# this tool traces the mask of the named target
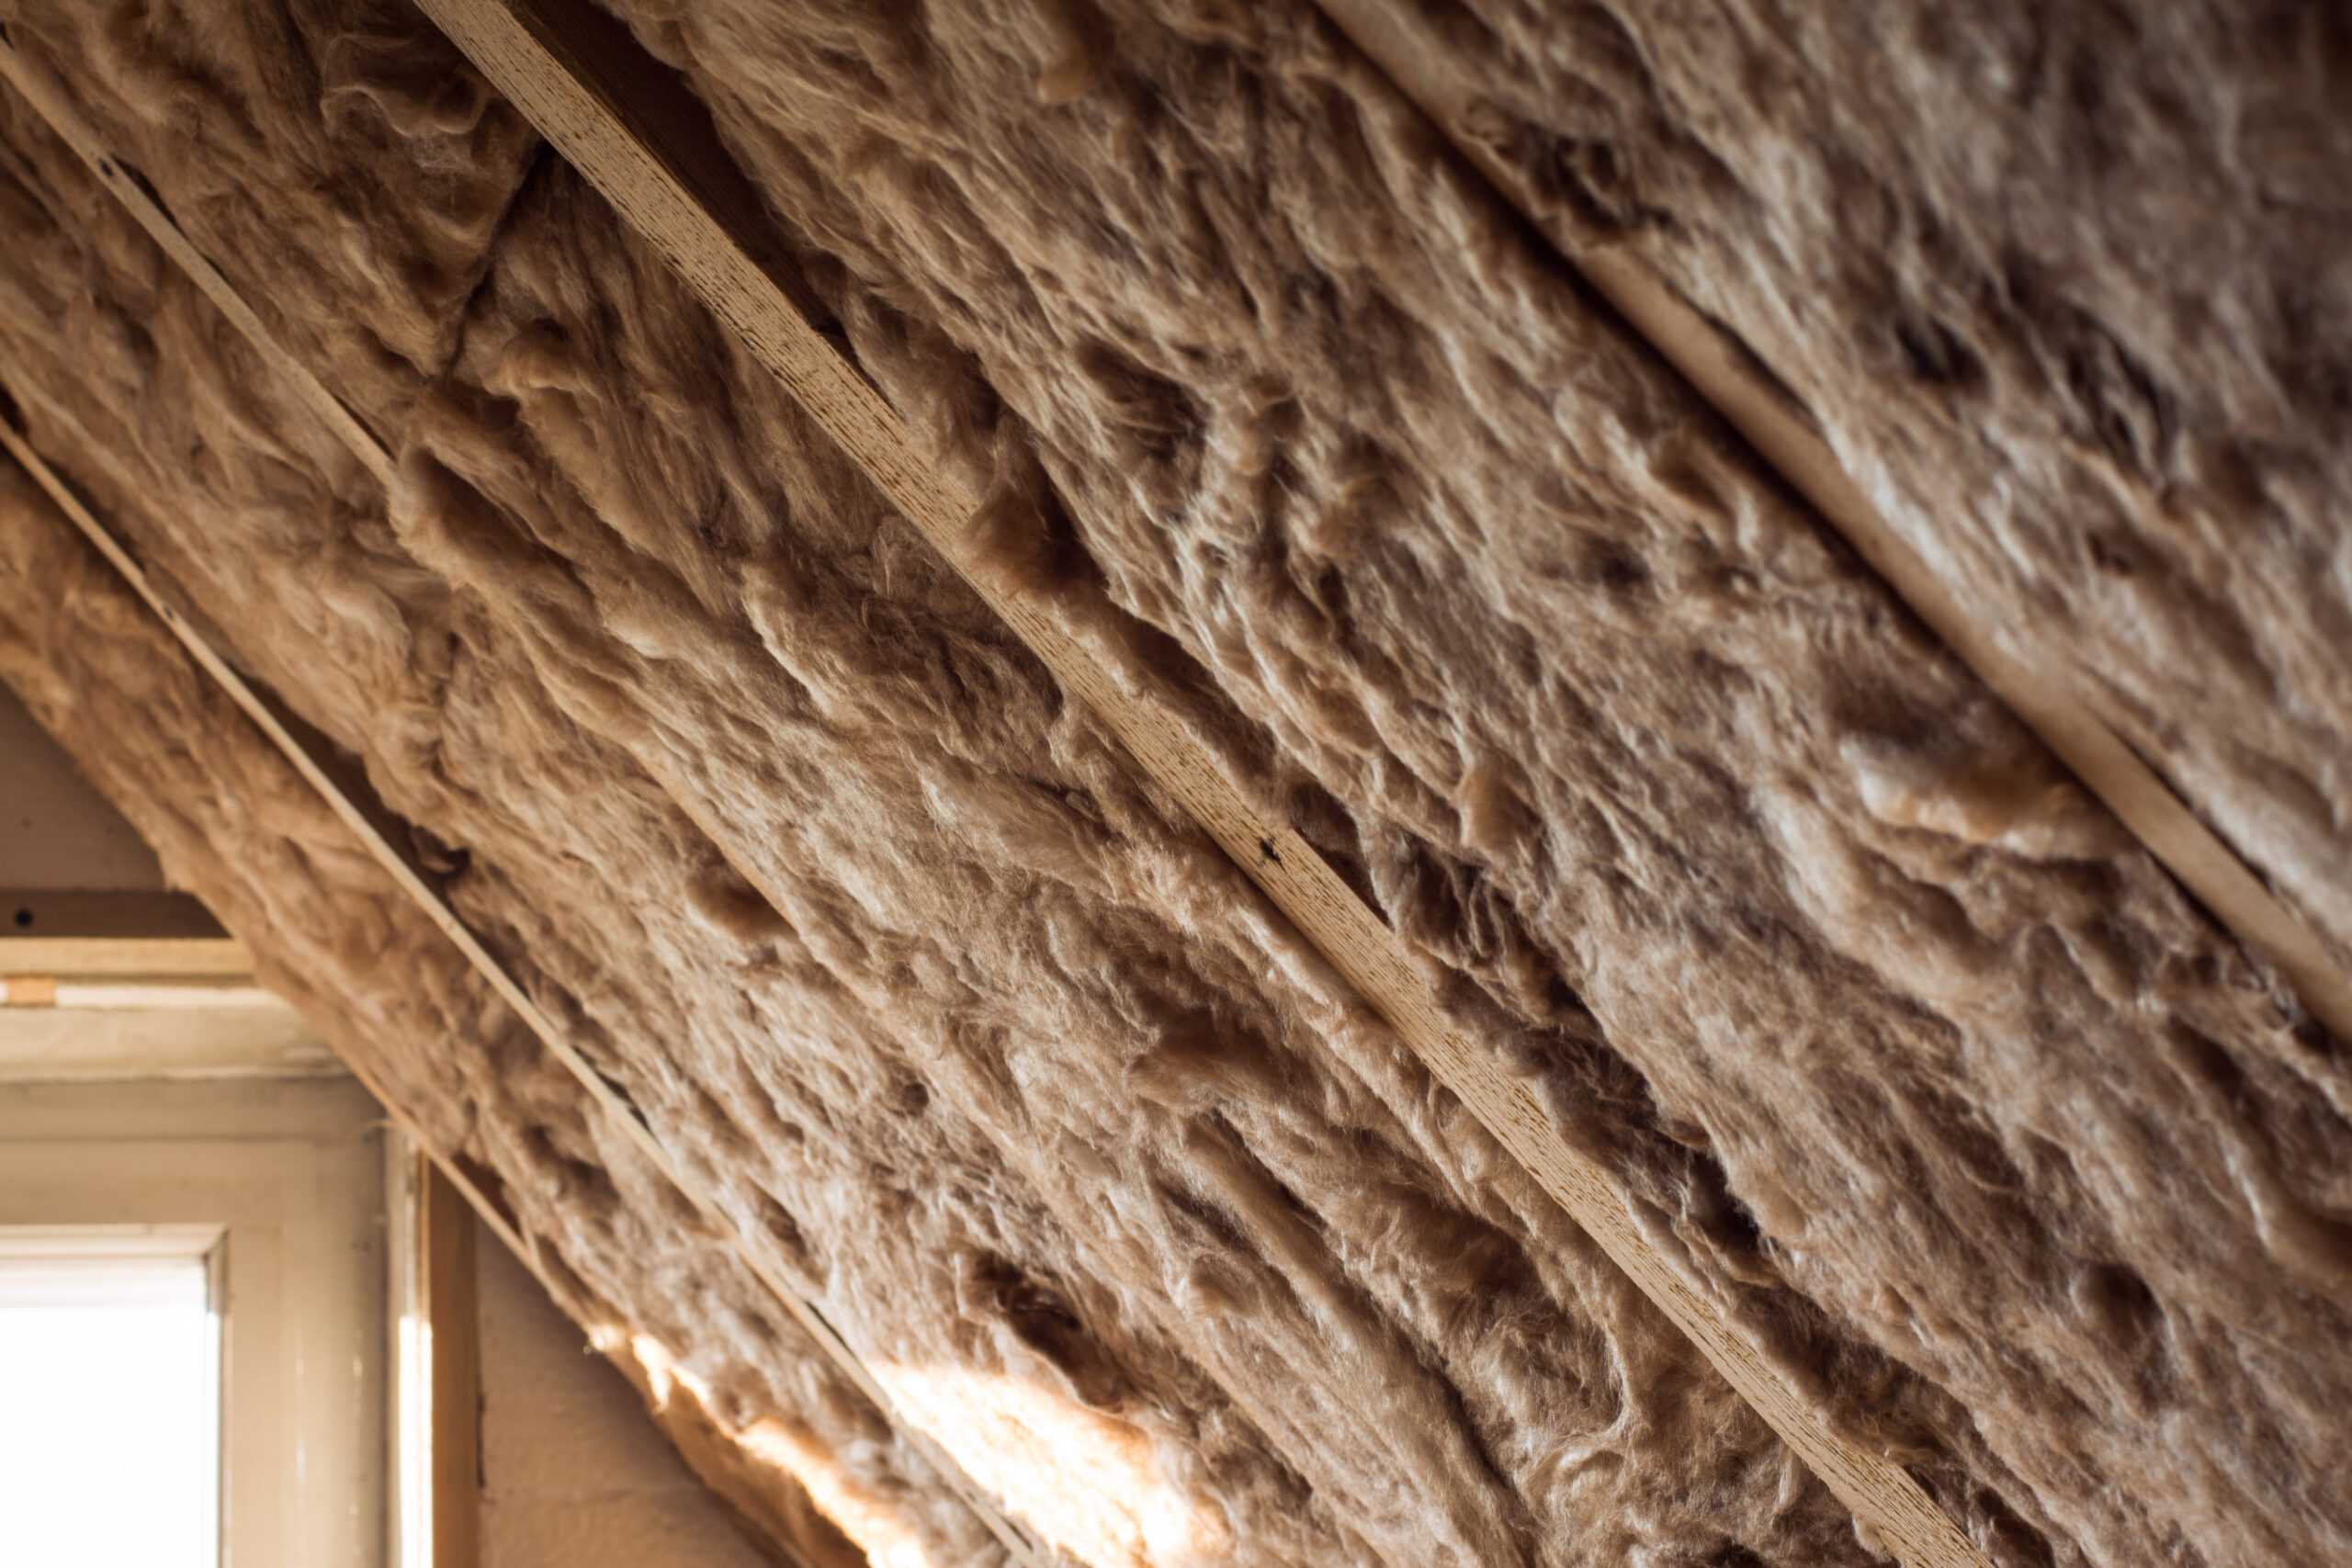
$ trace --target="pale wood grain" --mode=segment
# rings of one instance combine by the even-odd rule
[[[0,938],[0,976],[40,974],[78,976],[135,976],[156,979],[192,978],[247,978],[254,972],[252,953],[233,939]]]

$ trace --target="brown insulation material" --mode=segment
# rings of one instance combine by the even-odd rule
[[[801,1280],[924,1423],[1047,1539],[1092,1562],[1863,1562],[1845,1515],[1600,1255],[1456,1109],[1021,651],[575,180],[549,169],[515,208],[450,378],[419,403],[393,538],[363,479],[279,400],[220,328],[21,120],[28,243],[0,276],[0,321],[36,434],[269,683],[359,757],[390,805],[431,830],[455,900],[790,1277]]]
[[[487,245],[515,187],[540,148],[536,136],[418,12],[400,0],[298,0],[263,5],[84,4],[77,0],[0,0],[0,24],[29,68],[51,82],[66,73],[65,96],[104,135],[107,149],[149,182],[172,217],[290,350],[388,439],[402,405],[453,354],[457,313],[478,281]]]
[[[1696,1371],[1680,1346],[1515,1171],[1476,1178],[1497,1158],[1483,1138],[1426,1169],[1455,1113],[1268,919],[1234,871],[1138,786],[1087,715],[1071,711],[964,588],[869,493],[684,291],[568,177],[524,198],[446,399],[419,406],[402,522],[422,558],[508,609],[577,705],[644,738],[639,749],[838,977],[920,1053],[910,1064],[924,1108],[970,1107],[1012,1171],[1026,1171],[1086,1247],[1058,1275],[1110,1282],[1225,1384],[1329,1505],[1387,1553],[1509,1560],[1531,1526],[1543,1556],[1629,1550],[1660,1506],[1644,1495],[1622,1542],[1585,1527],[1577,1483],[1542,1477],[1570,1423],[1612,1417],[1555,1390],[1607,1376],[1599,1346]],[[1780,1534],[1782,1475],[1768,1444],[1731,1461],[1761,1517],[1672,1522],[1673,1532]],[[1511,1480],[1555,1514],[1534,1521],[1453,1450],[1457,1400]],[[1603,1308],[1589,1325],[1555,1316],[1520,1249],[1532,1242],[1561,1249],[1568,1292]],[[1073,1338],[1057,1382],[1131,1409],[1097,1349]],[[1226,1502],[1234,1554],[1279,1553],[1272,1508]],[[1692,1414],[1740,1444],[1756,1438],[1710,1385]],[[1001,1312],[1030,1287],[984,1263],[970,1286]],[[1370,1438],[1357,1414],[1374,1388],[1396,1431]],[[1400,1125],[1355,1073],[1428,1119]],[[1624,1464],[1664,1464],[1665,1424]],[[1450,1391],[1401,1359],[1424,1355],[1453,1371]],[[631,620],[583,647],[609,606],[628,606]],[[519,560],[518,524],[555,561]],[[1838,1528],[1807,1503],[1803,1529]]]
[[[2333,1051],[1647,358],[1623,342],[1408,109],[1301,6],[1154,15],[950,4],[916,15],[708,6],[647,34],[695,79],[798,237],[862,363],[991,508],[976,560],[1037,585],[1132,677],[1178,686],[1209,739],[1355,874],[1624,1188],[1657,1240],[1851,1430],[1904,1456],[1999,1560],[2284,1562],[2340,1555],[2352,1515],[2329,1416],[2346,1404],[2346,1082]],[[1843,1521],[1676,1339],[1105,742],[610,220],[551,170],[514,203],[467,306],[381,272],[343,281],[450,357],[414,405],[400,502],[388,518],[339,457],[257,389],[245,356],[88,202],[6,282],[6,331],[42,361],[36,425],[293,703],[359,754],[395,807],[471,854],[452,890],[671,1139],[875,1353],[923,1361],[934,1413],[1014,1385],[1149,1482],[1063,1538],[1094,1559],[1854,1561]],[[273,244],[334,249],[337,208],[289,198]],[[409,182],[390,144],[342,143],[354,177]],[[107,56],[66,54],[75,96],[106,101]],[[948,1438],[978,1471],[1012,1428],[966,1424]],[[175,208],[179,152],[163,140],[145,172]]]
[[[2103,6],[1825,6],[1556,5],[1539,0],[1421,0],[1386,6],[1452,110],[1450,128],[1499,157],[1567,243],[1622,246],[1730,331],[1789,388],[1892,523],[2021,659],[2077,688],[2352,964],[2352,279],[2343,238],[2352,220],[2352,18],[2340,6],[2135,0]]]
[[[860,6],[641,7],[641,36],[688,71],[780,214],[850,272],[832,301],[885,389],[920,416],[941,409],[956,357],[916,364],[860,325],[859,288],[937,327],[1027,425],[1076,544],[1120,603],[1172,637],[1350,815],[1309,823],[1363,870],[1400,931],[1482,989],[1485,1015],[1555,1024],[1577,998],[1645,1082],[1596,1102],[1590,1039],[1549,1079],[1564,1130],[1618,1167],[1657,1239],[1854,1431],[1919,1461],[1939,1495],[1998,1551],[2129,1562],[2188,1552],[2216,1562],[2324,1560],[2352,1548],[2352,1487],[2335,1435],[2352,1377],[2343,1287],[2352,1277],[2352,1090],[2340,1055],[1997,706],[1601,312],[1397,96],[1304,6],[1032,6],[1011,0],[883,15]],[[1924,1374],[1926,1384],[1871,1371],[1873,1348]],[[1706,1154],[1670,1163],[1667,1136]]]
[[[456,1159],[504,1206],[562,1303],[643,1382],[667,1384],[657,1419],[687,1441],[686,1455],[769,1542],[798,1548],[811,1568],[988,1561],[994,1545],[971,1516],[944,1502],[937,1479],[696,1219],[684,1201],[591,1110],[582,1091],[395,886],[357,841],[13,463],[0,462],[0,674],[159,852],[175,884],[195,889],[254,953],[265,981],[296,1004],[441,1155]],[[865,1557],[837,1537],[826,1516],[857,1524]]]

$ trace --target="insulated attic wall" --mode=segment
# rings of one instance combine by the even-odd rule
[[[502,513],[416,451],[390,538],[374,497],[182,288],[153,300],[104,258],[136,243],[102,202],[27,268],[8,333],[34,434],[283,696],[359,756],[393,807],[468,852],[448,891],[631,1097],[940,1438],[1047,1539],[1087,1561],[1618,1561],[1646,1551],[1860,1561],[1847,1517],[1636,1293],[1348,998],[1204,841],[1180,823],[908,534],[568,173],[552,167],[516,203],[459,364],[411,420],[518,510]],[[71,208],[78,173],[28,126],[51,198]],[[730,840],[725,859],[632,761],[638,756]],[[468,383],[494,374],[532,393],[519,411]],[[1035,1446],[1109,1457],[1065,1477]],[[108,355],[134,314],[153,355]],[[678,495],[703,502],[701,529],[675,525]],[[405,554],[404,539],[463,584],[457,592]],[[729,865],[734,857],[775,889],[765,904]],[[582,482],[609,497],[608,523],[575,497]],[[78,276],[75,309],[40,287]]]
[[[1609,1166],[1656,1241],[1848,1429],[1904,1457],[1998,1562],[2321,1562],[2348,1544],[2352,1495],[2333,1432],[2347,1387],[2345,1072],[2328,1043],[1604,312],[1312,10],[967,6],[900,15],[808,6],[636,17],[705,96],[858,360],[991,509],[972,563],[1026,581],[1130,677],[1175,691],[1241,780],[1284,807],[1421,951],[1457,1012],[1544,1088],[1567,1136]],[[10,36],[63,84],[238,284],[402,457],[390,505],[16,108],[17,209],[30,242],[0,259],[0,337],[37,443],[102,502],[232,645],[445,847],[454,898],[792,1273],[884,1360],[979,1477],[1085,1560],[1826,1561],[1864,1555],[1836,1506],[1113,747],[569,171],[539,157],[403,13],[384,11],[362,49],[317,19],[275,30],[19,12]],[[1086,1507],[990,1438],[988,1399],[1037,1396],[1130,1465]],[[282,140],[306,177],[266,177]]]
[[[1397,927],[1523,1021],[1572,994],[1645,1078],[1656,1126],[1713,1156],[1677,1169],[1558,1071],[1563,1125],[1607,1151],[1693,1269],[1828,1399],[1868,1386],[1877,1408],[1843,1413],[1900,1452],[1991,1447],[1978,1483],[2069,1548],[2127,1562],[2192,1546],[2216,1562],[2339,1551],[2348,1517],[2322,1383],[2340,1379],[2345,1076],[2335,1049],[1905,617],[1549,259],[1318,16],[1306,8],[948,6],[887,21],[858,6],[765,9],[711,4],[641,19],[647,41],[687,69],[778,211],[885,295],[937,321],[1036,434],[1046,481],[1114,597],[1176,638],[1350,813],[1331,847],[1363,865]],[[1965,1414],[1838,1360],[1860,1339],[1925,1372]],[[2187,1451],[2145,1436],[2188,1426],[2218,1435]]]

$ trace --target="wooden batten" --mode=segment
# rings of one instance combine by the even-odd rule
[[[253,956],[243,944],[232,939],[127,939],[67,937],[63,938],[0,938],[0,977],[31,975],[150,978],[162,980],[209,981],[249,979],[254,971]]]
[[[479,1568],[481,1561],[480,1389],[480,1338],[475,1220],[466,1197],[425,1155],[416,1155],[417,1254],[422,1274],[421,1304],[431,1348],[426,1431],[430,1481],[431,1568]]]

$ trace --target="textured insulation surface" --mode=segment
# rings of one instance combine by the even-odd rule
[[[240,660],[363,766],[461,909],[783,1274],[800,1283],[926,1427],[1075,1561],[1495,1563],[1868,1561],[1850,1521],[575,175],[544,152],[411,12],[262,26],[227,3],[98,18],[26,4],[8,21],[178,219],[400,458],[389,497],[261,367],[13,97],[0,199],[0,355],[35,442]],[[1243,785],[1283,810],[1422,955],[1446,1001],[1610,1171],[1653,1241],[1860,1441],[1884,1448],[2003,1564],[2322,1562],[2352,1549],[2339,1412],[2352,1403],[2352,1078],[2270,976],[2248,961],[1450,154],[1437,133],[1310,8],[699,5],[635,13],[639,37],[685,69],[862,367],[987,502],[973,558],[1050,601],[1122,676],[1175,700]],[[443,998],[479,996],[345,848],[332,879],[283,849],[246,867],[141,748],[175,760],[200,703],[95,722],[72,691],[161,680],[153,650],[77,664],[52,595],[12,586],[12,682],[349,1049],[368,1050],[496,1168],[581,1299],[703,1369],[724,1454],[817,1454],[862,1502],[828,1510],[869,1555],[981,1552],[977,1525],[892,1444],[513,1025],[452,1031]],[[288,812],[291,784],[251,760],[210,764],[214,807]],[[362,976],[327,934],[382,921],[405,956]]]
[[[1878,5],[1555,5],[1522,0],[1409,0],[1385,7],[1445,105],[1449,130],[1499,160],[1566,243],[1621,248],[1723,326],[1786,389],[1903,535],[2017,654],[2084,696],[2266,875],[2344,964],[2352,964],[2352,279],[2341,239],[2352,213],[2352,19],[2332,6],[2141,1],[2096,6]]]

